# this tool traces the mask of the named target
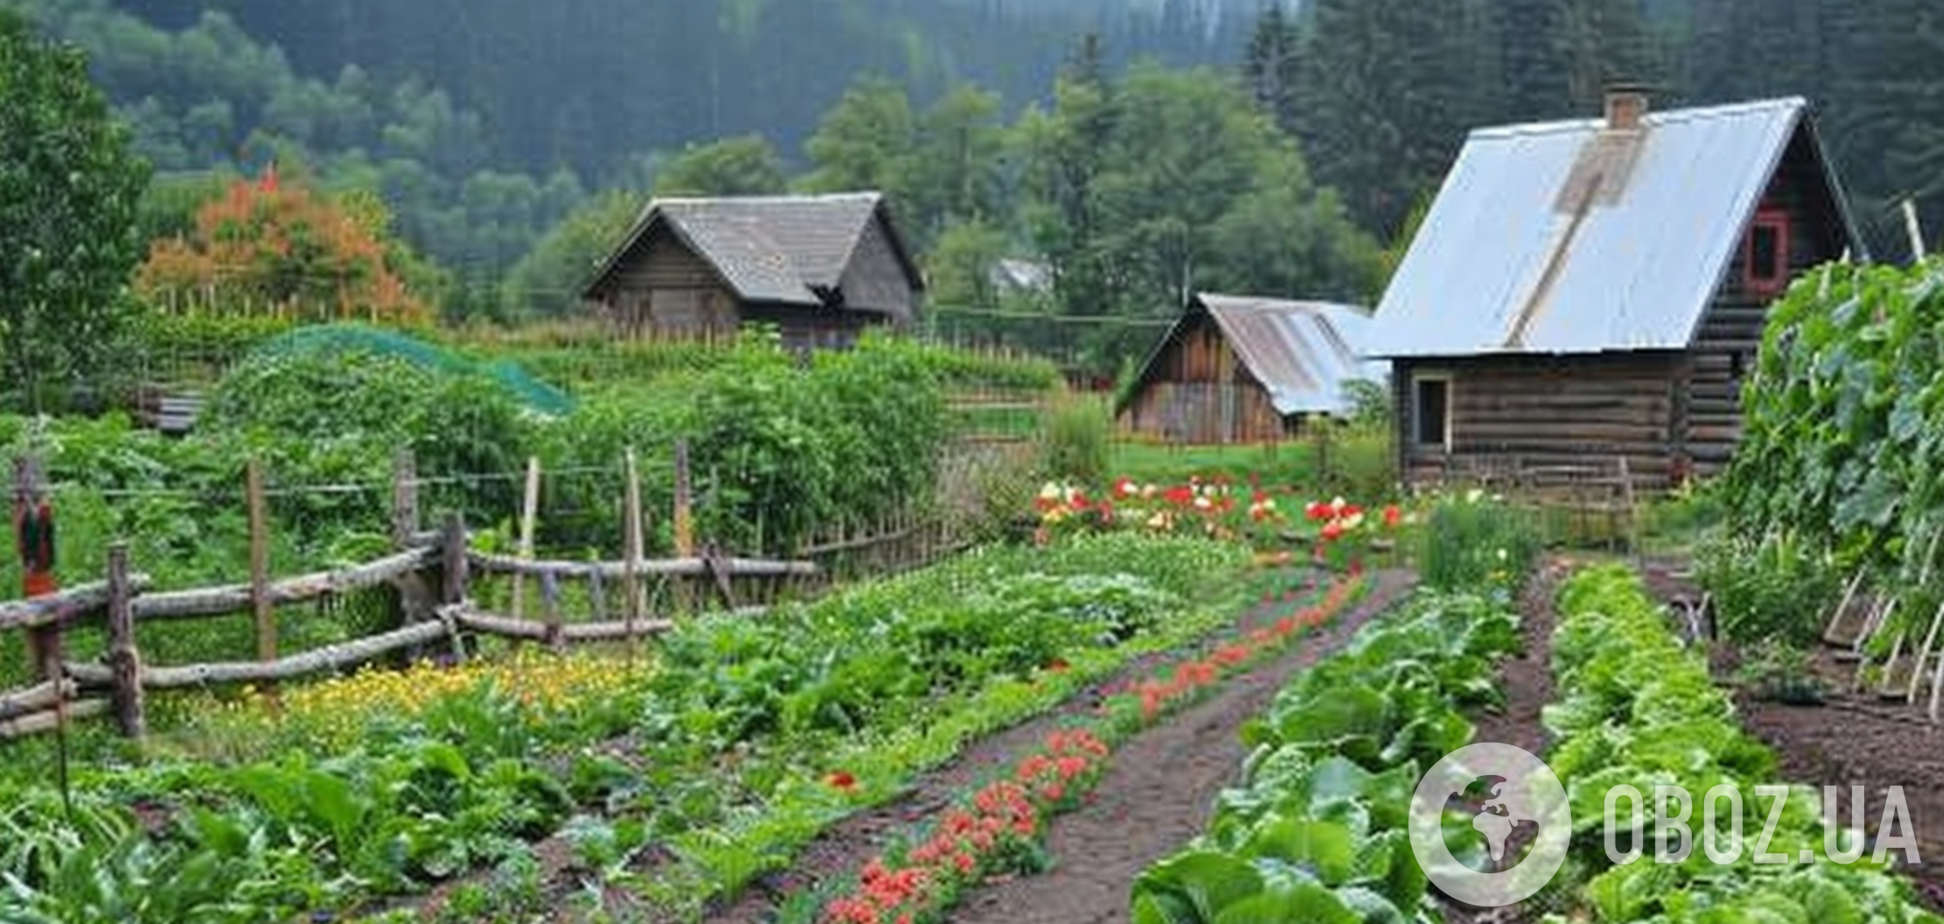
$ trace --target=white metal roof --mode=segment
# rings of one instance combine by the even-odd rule
[[[1368,354],[1390,357],[1466,356],[1487,353],[1561,354],[1686,348],[1726,272],[1741,237],[1808,109],[1805,99],[1787,99],[1649,114],[1638,132],[1607,132],[1601,119],[1483,129],[1472,133],[1378,308]]]

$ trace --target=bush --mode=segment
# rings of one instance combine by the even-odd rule
[[[1113,422],[1105,405],[1098,398],[1067,394],[1052,403],[1046,413],[1040,445],[1044,472],[1054,479],[1069,479],[1085,483],[1097,483],[1104,480],[1109,462],[1113,428]]]
[[[1811,645],[1821,639],[1823,610],[1841,590],[1841,572],[1832,558],[1808,547],[1800,536],[1790,533],[1773,533],[1757,541],[1724,534],[1711,537],[1698,550],[1695,567],[1701,584],[1712,594],[1717,627],[1723,636],[1735,642],[1751,643],[1773,638],[1792,645]]]

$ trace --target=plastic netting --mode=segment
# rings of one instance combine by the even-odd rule
[[[459,375],[472,375],[497,381],[520,403],[538,413],[559,416],[573,411],[573,399],[560,389],[534,378],[517,365],[508,361],[486,362],[397,332],[359,325],[319,325],[299,328],[264,341],[252,350],[252,355],[295,355],[361,353],[398,358],[430,370]]]

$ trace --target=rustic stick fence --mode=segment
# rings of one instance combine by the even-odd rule
[[[254,465],[247,480],[252,522],[251,580],[243,584],[156,592],[149,577],[134,570],[125,542],[109,546],[104,580],[39,597],[0,603],[0,636],[23,631],[35,656],[30,686],[0,693],[0,740],[53,730],[74,719],[111,714],[123,735],[139,739],[147,733],[146,693],[251,683],[273,695],[277,685],[385,661],[470,657],[482,636],[559,648],[587,644],[637,643],[675,628],[680,615],[710,605],[737,615],[758,616],[781,600],[814,597],[848,576],[925,565],[962,547],[942,518],[897,516],[871,528],[840,528],[806,546],[791,561],[738,557],[693,540],[684,453],[678,453],[675,511],[677,555],[660,560],[643,556],[639,484],[630,457],[623,558],[609,562],[534,560],[527,523],[516,555],[477,550],[461,517],[451,515],[438,531],[420,529],[416,471],[408,453],[396,461],[391,534],[397,550],[371,562],[273,580],[268,561],[267,520],[260,512],[263,477]],[[277,608],[388,588],[397,594],[402,625],[374,634],[289,655],[277,651]],[[150,664],[138,644],[138,627],[252,615],[257,641],[255,661],[168,665]],[[100,660],[84,662],[62,656],[63,638],[76,630],[105,629],[106,646]],[[582,588],[585,609],[569,618],[565,587]],[[535,584],[542,604],[530,618],[522,600]],[[507,612],[497,612],[480,601],[488,596],[508,600]],[[612,607],[607,589],[619,586],[626,596]],[[489,580],[512,585],[512,594],[495,594]]]

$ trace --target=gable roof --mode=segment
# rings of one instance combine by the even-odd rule
[[[827,195],[657,199],[651,202],[621,245],[608,256],[584,290],[590,299],[605,287],[619,266],[655,228],[665,226],[699,257],[710,263],[737,297],[746,301],[817,307],[829,303],[825,294],[837,288],[873,219],[881,221],[903,272],[915,290],[923,290],[922,276],[891,220],[883,195],[874,192]]]
[[[1804,132],[1850,240],[1859,257],[1862,245],[1801,97],[1649,114],[1636,132],[1612,132],[1598,119],[1481,129],[1471,134],[1378,308],[1372,355],[1399,357],[1516,353],[1561,354],[1686,348],[1729,268],[1745,230],[1792,141]]]
[[[1382,382],[1390,364],[1359,359],[1371,328],[1371,318],[1363,309],[1346,305],[1203,293],[1196,296],[1188,309],[1151,352],[1135,381],[1146,384],[1170,344],[1203,312],[1210,316],[1245,368],[1267,390],[1274,408],[1284,416],[1307,413],[1342,414],[1351,407],[1346,383],[1361,379]]]

